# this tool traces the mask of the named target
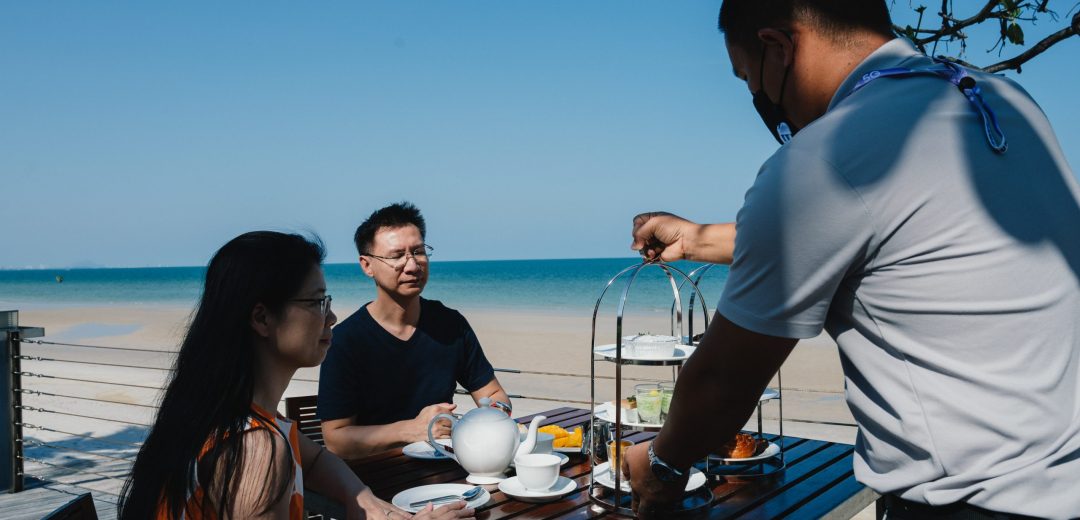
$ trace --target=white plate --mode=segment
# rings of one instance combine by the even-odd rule
[[[582,447],[578,446],[579,447],[554,447],[552,451],[566,454],[578,454],[578,455],[582,454]]]
[[[578,485],[571,479],[566,477],[560,476],[553,487],[547,491],[532,491],[527,489],[516,476],[499,483],[498,489],[508,496],[515,499],[523,502],[540,503],[556,500],[576,490]]]
[[[743,463],[754,462],[774,457],[780,453],[780,447],[776,444],[770,442],[763,452],[753,457],[743,458],[723,458],[713,455],[712,458],[721,460],[725,463]]]
[[[605,462],[593,468],[593,475],[595,482],[610,489],[614,489],[614,479],[610,467],[610,462]],[[707,481],[706,476],[699,470],[695,468],[691,468],[689,478],[685,488],[686,493],[692,491],[703,486]],[[621,480],[620,485],[623,491],[627,492],[631,491],[630,483],[625,480]]]
[[[551,454],[560,458],[560,467],[565,465],[571,460],[568,456],[562,453],[554,452]],[[510,467],[515,467],[515,463],[511,460]]]
[[[676,346],[673,356],[665,357],[637,356],[628,354],[626,350],[627,345],[624,344],[624,351],[623,360],[634,361],[679,361],[688,359],[693,353],[697,347],[686,345],[680,345]],[[593,349],[595,353],[600,355],[607,359],[616,359],[616,344],[600,345]]]
[[[613,402],[606,402],[596,406],[595,411],[595,417],[600,420],[611,423],[615,423],[615,408]],[[647,423],[636,421],[627,421],[625,412],[622,417],[622,425],[628,427],[635,427],[640,428],[647,427],[658,428],[662,426],[662,423]]]
[[[409,489],[396,494],[392,499],[392,504],[406,511],[413,513],[420,511],[423,507],[417,508],[409,507],[409,504],[423,500],[449,495],[459,495],[475,486],[467,484],[432,484]],[[490,499],[490,493],[485,489],[480,495],[466,503],[468,508],[477,508],[487,503]]]
[[[426,441],[418,441],[413,443],[409,444],[402,448],[403,454],[412,458],[424,460],[453,460],[439,452],[435,451]]]

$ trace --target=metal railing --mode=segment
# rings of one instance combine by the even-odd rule
[[[39,339],[45,330],[17,326],[17,311],[11,311],[12,316],[1,314],[15,324],[4,328],[4,362],[8,363],[9,391],[3,393],[9,400],[7,423],[11,429],[8,441],[3,443],[11,451],[1,458],[10,463],[4,487],[13,492],[21,491],[26,477],[45,482],[73,485],[91,491],[97,496],[117,496],[158,407],[156,400],[171,369],[173,350],[161,348],[134,348]],[[583,374],[496,368],[498,373],[546,377],[588,378]],[[588,401],[557,396],[511,394],[510,398],[585,405]],[[142,356],[144,364],[130,359],[118,362],[93,357],[106,351],[132,354],[133,359]],[[109,398],[110,390],[154,392],[141,399]],[[86,375],[87,368],[124,371],[127,377],[120,378]],[[98,433],[107,427],[118,427],[128,434],[126,440]],[[72,428],[70,419],[100,423],[103,428]],[[296,377],[294,381],[318,384],[318,379]]]

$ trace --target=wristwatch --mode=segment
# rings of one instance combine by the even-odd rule
[[[655,477],[662,482],[669,483],[676,482],[684,477],[688,470],[681,470],[676,469],[656,456],[651,442],[648,449],[648,455],[650,463],[650,468]]]

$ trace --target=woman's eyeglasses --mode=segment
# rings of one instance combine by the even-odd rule
[[[389,256],[381,256],[368,253],[364,255],[370,257],[378,259],[392,268],[396,271],[402,272],[410,256],[418,264],[427,264],[434,250],[431,246],[426,244],[411,251],[403,252]]]
[[[330,311],[332,299],[331,295],[328,294],[322,298],[293,299],[289,300],[293,302],[318,303],[318,307],[321,314],[326,317]]]

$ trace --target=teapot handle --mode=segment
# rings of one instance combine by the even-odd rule
[[[436,442],[433,436],[432,430],[436,422],[442,419],[447,419],[451,424],[451,430],[456,426],[458,419],[453,415],[444,413],[440,413],[431,419],[427,428],[429,444],[439,453],[456,461],[457,460],[453,453],[448,451],[440,444]]]

